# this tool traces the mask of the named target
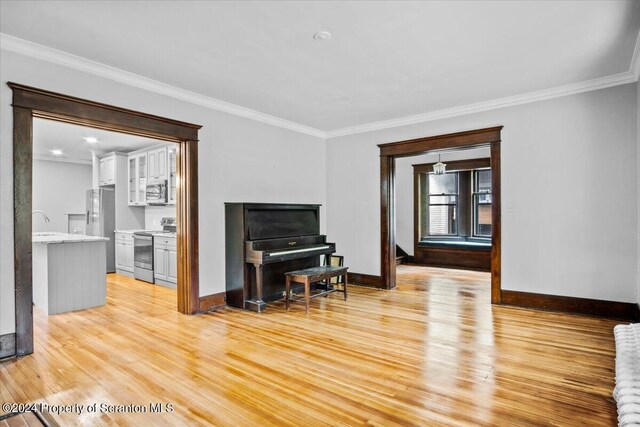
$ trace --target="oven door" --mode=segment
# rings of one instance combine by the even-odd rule
[[[140,268],[149,270],[153,270],[153,237],[144,235],[134,235],[134,266]]]

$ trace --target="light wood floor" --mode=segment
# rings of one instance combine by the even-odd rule
[[[611,393],[614,383],[614,344],[612,331],[615,321],[489,305],[489,274],[400,266],[397,290],[385,291],[351,286],[347,303],[340,294],[314,300],[309,316],[304,313],[304,305],[295,305],[288,314],[279,302],[261,314],[233,309],[197,316],[184,316],[175,312],[175,291],[114,275],[108,277],[107,307],[47,317],[35,310],[36,344],[34,355],[0,364],[0,400],[24,402],[43,400],[50,404],[126,404],[173,403],[174,413],[119,414],[114,413],[53,416],[61,425],[207,425],[381,425],[615,425],[616,415]]]
[[[33,412],[24,412],[26,413],[18,414],[14,415],[9,418],[0,420],[0,427],[43,427],[45,426],[37,417]]]

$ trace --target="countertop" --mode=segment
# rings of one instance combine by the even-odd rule
[[[174,238],[178,235],[176,233],[170,232],[156,231],[158,232],[151,231],[152,236],[163,237],[170,238]]]
[[[149,232],[158,231],[156,230],[137,229],[122,229],[118,230],[114,230],[115,233],[129,233],[127,234],[138,232]]]
[[[56,232],[43,232],[39,233],[32,233],[32,243],[52,244],[57,243],[72,243],[85,242],[108,241],[109,239],[105,237],[92,236],[77,234],[71,234]]]

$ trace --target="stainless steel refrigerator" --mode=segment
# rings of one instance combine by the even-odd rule
[[[115,193],[113,189],[103,189],[93,189],[87,190],[86,201],[86,235],[106,237],[110,239],[106,243],[107,273],[115,272]]]

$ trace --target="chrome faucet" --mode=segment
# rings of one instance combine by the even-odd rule
[[[45,223],[49,223],[50,221],[49,217],[48,217],[44,211],[40,210],[34,210],[32,213],[32,215],[36,213],[40,213],[43,217],[45,221]]]

